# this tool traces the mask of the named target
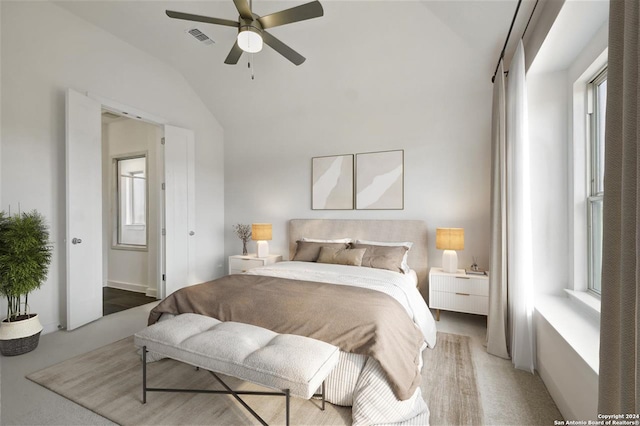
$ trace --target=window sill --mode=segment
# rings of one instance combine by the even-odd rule
[[[584,310],[587,315],[589,315],[599,323],[600,320],[601,304],[600,298],[586,291],[577,291],[573,290],[565,289],[566,294],[568,295],[570,300],[578,307]]]
[[[584,292],[567,291],[569,297],[541,295],[537,297],[535,305],[536,310],[589,366],[597,375],[599,370],[599,346],[600,336],[599,303],[597,303],[597,310],[592,300],[584,299],[588,297],[598,299]],[[578,295],[573,293],[583,293]]]

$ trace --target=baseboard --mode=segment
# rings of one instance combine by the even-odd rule
[[[43,324],[43,329],[41,333],[43,335],[51,333],[59,330],[62,327],[57,323],[51,323],[49,324]]]
[[[107,283],[107,287],[124,290],[136,292],[141,293],[147,293],[148,287],[147,285],[131,283],[122,282],[109,280]]]
[[[146,296],[151,297],[157,298],[157,289],[155,288],[147,288],[146,292]]]

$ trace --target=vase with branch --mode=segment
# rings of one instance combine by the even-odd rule
[[[242,240],[243,244],[243,250],[242,254],[247,256],[248,252],[247,247],[247,243],[251,238],[252,234],[252,230],[251,225],[243,224],[237,224],[233,226],[237,236]]]

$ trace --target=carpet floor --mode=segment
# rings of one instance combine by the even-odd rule
[[[162,424],[224,425],[257,424],[256,420],[229,396],[216,396],[201,394],[147,393],[147,404],[141,404],[141,374],[140,361],[130,337],[73,358],[31,374],[27,378],[102,416],[123,425]],[[483,413],[476,380],[476,375],[469,347],[469,337],[439,332],[437,348],[423,351],[425,365],[421,390],[431,410],[431,425],[474,425],[482,423]],[[221,389],[208,373],[175,361],[166,359],[148,365],[148,385],[156,387],[185,387]],[[291,424],[318,425],[351,425],[351,408],[328,404],[325,412],[319,411],[319,402],[293,398],[291,402]],[[280,397],[247,396],[246,400],[269,424],[284,424],[284,399]],[[224,378],[232,388],[240,390],[261,390],[258,386],[232,378]]]

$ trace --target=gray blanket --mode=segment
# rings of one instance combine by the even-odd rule
[[[252,324],[283,334],[294,334],[310,337],[333,344],[343,351],[370,356],[379,362],[396,397],[401,400],[410,399],[421,380],[419,368],[423,336],[404,309],[395,299],[379,291],[347,286],[252,275],[231,275],[216,280],[184,288],[170,295],[152,310],[148,321],[150,325],[156,322],[162,314],[198,313],[224,321],[232,321]]]

